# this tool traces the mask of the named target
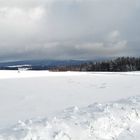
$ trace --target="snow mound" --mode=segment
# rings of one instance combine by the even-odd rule
[[[96,103],[87,107],[82,108],[74,107],[69,108],[65,110],[53,118],[51,119],[32,119],[24,122],[20,121],[19,120],[18,124],[8,129],[2,130],[0,132],[0,140],[125,140],[123,139],[130,140],[138,140],[140,135],[138,133],[140,129],[140,98],[139,96],[137,97],[132,97],[128,99],[115,102],[113,102],[105,104],[100,104]]]

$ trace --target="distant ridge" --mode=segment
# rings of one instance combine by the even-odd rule
[[[3,70],[3,69],[10,70],[17,70],[19,68],[26,68],[26,67],[32,70],[32,69],[35,70],[33,69],[38,70],[46,70],[50,68],[62,66],[68,66],[73,65],[71,66],[78,65],[85,63],[90,62],[90,60],[23,60],[21,61],[16,61],[4,62],[0,62],[0,69]]]

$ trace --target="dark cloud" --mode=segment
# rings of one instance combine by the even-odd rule
[[[56,59],[90,59],[94,58],[98,56],[108,56],[133,55],[138,55],[139,45],[139,38],[140,32],[138,31],[140,19],[139,13],[140,9],[140,2],[137,0],[113,0],[68,0],[23,0],[25,1],[13,0],[10,1],[6,0],[0,0],[0,58],[4,60],[9,59],[37,59],[41,58]]]

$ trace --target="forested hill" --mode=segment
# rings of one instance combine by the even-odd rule
[[[119,58],[96,60],[92,60],[94,61],[88,60],[84,61],[74,60],[53,60],[44,60],[24,61],[8,62],[4,63],[0,63],[0,70],[37,70],[41,70],[60,71],[101,71],[114,72],[133,71],[140,71],[140,58],[130,57],[117,57]]]
[[[98,62],[94,62],[90,61],[92,62],[83,63],[78,65],[74,65],[64,66],[56,67],[49,70],[54,71],[105,71],[109,72],[107,71],[113,72],[134,71],[140,71],[140,58],[130,57],[120,57],[110,60],[102,61]]]
[[[63,65],[63,67],[68,66],[77,66],[81,64],[84,64],[90,61],[82,60],[47,60],[43,59],[45,60],[30,60],[16,61],[4,62],[0,62],[0,70],[20,70],[18,69],[27,70],[46,70],[58,67],[62,67]]]

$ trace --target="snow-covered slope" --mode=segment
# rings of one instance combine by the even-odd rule
[[[19,121],[18,124],[13,127],[4,130],[0,132],[0,140],[139,140],[140,136],[139,132],[140,128],[140,98],[139,96],[137,97],[133,97],[125,100],[121,100],[117,102],[115,102],[104,104],[100,104],[96,103],[84,108],[73,107],[65,110],[63,112],[49,120],[45,119],[35,119],[24,121],[26,122]]]
[[[100,103],[118,100],[132,96],[139,95],[140,87],[139,85],[140,81],[140,72],[130,73],[89,73],[67,72],[62,72],[58,73],[45,71],[0,71],[0,128],[8,126],[14,124],[19,120],[24,120],[35,117],[42,116],[52,117],[59,112],[63,110],[72,106],[76,106],[81,107],[86,106],[95,102],[100,102]]]
[[[44,71],[0,71],[0,134],[2,140],[47,140],[65,140],[69,139],[74,140],[84,140],[97,139],[101,140],[108,139],[106,140],[118,138],[119,140],[125,139],[129,140],[139,138],[139,107],[140,85],[139,87],[140,79],[140,72],[120,73],[91,73],[65,72],[60,72],[60,73]],[[19,121],[17,120],[22,120],[14,127],[9,127]],[[31,118],[43,118],[48,118],[46,119],[33,119],[23,122]],[[127,100],[115,102],[114,101],[123,99],[124,97]],[[58,113],[66,108],[68,108],[62,113]],[[69,108],[70,106],[78,106],[73,108]],[[94,105],[87,106],[92,103]],[[33,138],[29,137],[33,135]],[[129,97],[134,97],[127,99]],[[96,104],[97,102],[101,104]]]

